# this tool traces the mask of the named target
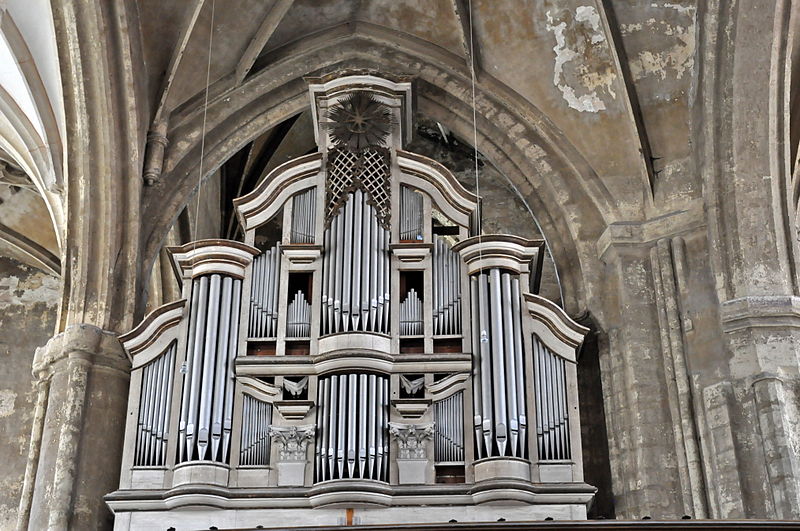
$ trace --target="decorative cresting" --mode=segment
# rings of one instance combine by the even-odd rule
[[[263,524],[264,509],[283,508],[323,524],[337,524],[343,507],[387,507],[387,515],[399,510],[421,522],[436,522],[462,509],[480,520],[561,518],[584,519],[594,489],[583,483],[575,355],[587,330],[571,321],[555,304],[529,293],[543,243],[506,235],[480,235],[479,198],[464,189],[447,169],[432,160],[400,149],[410,134],[411,86],[408,81],[357,73],[311,80],[310,93],[319,152],[290,161],[272,171],[253,192],[234,201],[246,243],[206,240],[171,249],[175,268],[183,283],[183,300],[158,309],[122,340],[133,362],[125,454],[120,490],[106,497],[114,512],[126,514],[127,528],[197,526],[182,509],[192,506],[214,507],[247,528]],[[379,152],[377,171],[366,161]]]
[[[374,208],[379,224],[385,229],[389,229],[391,212],[390,201],[390,153],[385,144],[393,124],[393,116],[388,107],[367,91],[354,91],[339,99],[329,110],[327,123],[333,148],[328,153],[328,165],[326,226],[328,226],[350,194],[358,190],[365,194],[364,200]]]

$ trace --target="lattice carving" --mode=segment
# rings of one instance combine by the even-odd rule
[[[359,151],[353,151],[342,149],[334,149],[329,152],[327,168],[328,174],[326,189],[326,227],[338,212],[350,192],[360,188],[367,196],[367,201],[376,211],[379,222],[384,229],[390,230],[390,155],[388,149],[382,148],[369,148]]]

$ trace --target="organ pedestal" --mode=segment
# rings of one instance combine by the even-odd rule
[[[587,331],[569,318],[559,306],[530,292],[544,244],[509,235],[487,235],[480,232],[480,200],[435,161],[401,150],[410,133],[411,83],[365,75],[313,80],[310,88],[319,152],[279,165],[254,191],[234,201],[245,242],[205,240],[170,249],[183,289],[183,299],[156,310],[121,340],[133,363],[121,488],[107,497],[121,528],[145,527],[149,522],[186,524],[187,513],[170,509],[205,506],[203,526],[214,525],[213,516],[236,518],[237,525],[270,525],[264,509],[320,523],[337,523],[344,507],[380,507],[385,522],[447,522],[456,514],[471,520],[583,519],[595,489],[583,483],[575,356]]]

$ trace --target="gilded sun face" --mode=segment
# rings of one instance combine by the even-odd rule
[[[329,117],[333,142],[336,147],[358,151],[368,147],[383,146],[392,125],[392,118],[390,110],[367,92],[360,91],[352,93],[341,100],[330,109]]]

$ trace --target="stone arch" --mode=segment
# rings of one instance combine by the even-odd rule
[[[340,69],[355,68],[415,74],[420,108],[464,138],[472,138],[471,79],[461,58],[406,35],[359,23],[359,29],[335,27],[276,50],[273,64],[249,77],[239,88],[231,88],[232,80],[226,77],[210,88],[212,99],[208,106],[205,147],[205,179],[230,156],[258,135],[308,106],[306,86],[302,78]],[[476,94],[479,148],[529,201],[550,244],[564,287],[564,305],[572,315],[586,308],[590,298],[583,274],[597,261],[594,243],[616,210],[610,193],[579,153],[539,110],[488,75],[482,75]],[[172,115],[168,136],[172,142],[166,155],[161,183],[146,192],[144,263],[151,264],[166,233],[197,185],[203,100],[200,94]]]

